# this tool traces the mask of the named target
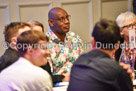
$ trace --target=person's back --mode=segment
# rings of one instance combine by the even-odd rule
[[[119,66],[119,64],[114,60],[113,59],[113,55],[114,55],[116,50],[118,50],[119,41],[120,37],[120,32],[119,28],[115,22],[109,20],[103,19],[96,23],[96,24],[93,30],[92,35],[91,42],[92,40],[92,48],[94,48],[94,49],[86,54],[81,55],[74,64],[71,71],[70,82],[69,81],[68,91],[133,91],[133,88],[131,79],[129,75],[126,70],[123,70],[123,68]]]
[[[98,50],[94,50],[86,54],[84,54],[75,62],[73,67],[72,68],[70,80],[68,91],[131,91],[132,85],[131,80],[129,76],[123,68],[119,66],[119,64],[111,59],[108,55]],[[76,87],[75,85],[76,83]],[[124,79],[126,80],[123,80]]]

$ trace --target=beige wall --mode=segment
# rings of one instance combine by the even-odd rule
[[[86,44],[90,42],[91,31],[92,31],[94,25],[101,17],[103,18],[107,18],[113,20],[115,20],[118,14],[125,11],[129,10],[131,11],[132,6],[131,2],[133,2],[130,0],[0,0],[0,32],[1,30],[0,37],[0,55],[2,55],[5,49],[2,46],[4,39],[3,33],[4,25],[10,23],[8,22],[17,21],[26,21],[31,19],[36,20],[44,24],[46,32],[49,28],[48,23],[48,19],[47,15],[50,8],[51,9],[53,7],[61,7],[65,9],[71,16],[71,26],[70,30],[76,33],[81,36],[82,39],[85,46],[84,47],[86,52],[90,50],[90,48],[86,48],[87,46]]]
[[[113,20],[117,19],[115,18],[121,13],[119,12],[123,12],[127,11],[128,5],[128,1],[119,1],[115,2],[103,2],[102,5],[102,17],[105,18]],[[123,6],[120,8],[118,7]],[[107,14],[107,12],[108,12],[108,13]]]

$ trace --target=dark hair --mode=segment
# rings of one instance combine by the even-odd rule
[[[98,22],[97,22],[93,30],[92,35],[94,38],[97,44],[98,41],[100,44],[98,44],[95,46],[103,49],[114,49],[115,46],[112,45],[114,45],[118,42],[116,41],[119,41],[120,35],[120,30],[115,21],[113,21],[105,19],[102,19]],[[106,46],[110,44],[113,46]]]
[[[4,34],[5,40],[5,41],[10,43],[11,42],[11,38],[15,36],[17,36],[17,34],[20,28],[24,28],[25,26],[32,27],[30,25],[24,22],[11,22],[11,23],[5,26]]]
[[[32,46],[30,47],[34,48],[36,43],[37,45],[40,40],[46,41],[45,40],[48,42],[49,40],[47,36],[45,34],[38,31],[35,31],[31,30],[29,31],[23,32],[17,39],[17,48],[18,50],[20,55],[23,56],[24,56],[24,55],[26,52],[28,48],[28,46]]]

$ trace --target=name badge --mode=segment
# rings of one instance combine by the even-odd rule
[[[129,29],[129,45],[130,49],[134,49],[135,45],[135,29],[131,29],[130,31]]]

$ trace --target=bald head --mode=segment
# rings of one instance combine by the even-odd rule
[[[66,33],[69,31],[70,25],[69,16],[65,10],[61,8],[57,7],[53,8],[49,11],[48,16],[49,20],[48,18],[48,21],[50,28],[59,38],[63,35],[65,38]]]
[[[54,7],[56,8],[52,8],[49,12],[48,15],[48,19],[56,18],[57,13],[59,16],[59,12],[63,12],[67,14],[67,12],[63,9],[58,7]]]

